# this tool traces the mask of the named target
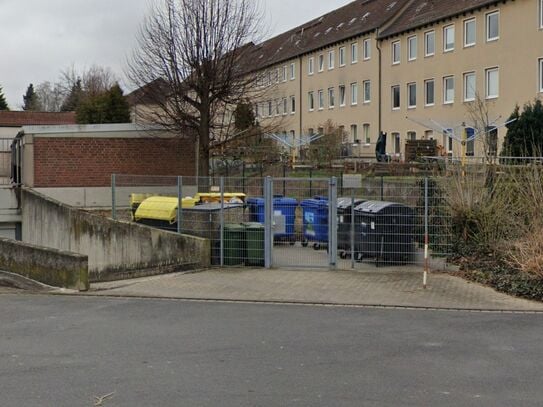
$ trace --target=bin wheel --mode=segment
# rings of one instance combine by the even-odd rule
[[[347,257],[347,252],[341,251],[339,254],[340,258],[345,260]]]
[[[313,249],[317,251],[320,250],[320,245],[318,243],[314,243],[313,245]]]
[[[303,240],[301,243],[302,247],[308,247],[308,242],[307,240]]]

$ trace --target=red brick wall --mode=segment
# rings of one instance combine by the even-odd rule
[[[172,175],[193,176],[195,172],[194,163],[194,147],[186,140],[174,138],[170,139],[158,138],[135,139],[121,138],[48,138],[40,137],[34,139],[34,187],[76,187],[87,186],[92,187],[109,186],[111,182],[111,174],[158,175]]]

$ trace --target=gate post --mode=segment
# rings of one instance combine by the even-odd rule
[[[337,177],[332,177],[329,181],[329,209],[328,242],[329,264],[331,269],[335,269],[337,266]]]
[[[273,179],[268,175],[264,180],[264,215],[265,237],[264,245],[265,253],[265,268],[270,269],[272,266],[273,234]]]

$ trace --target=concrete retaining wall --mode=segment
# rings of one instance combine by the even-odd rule
[[[87,256],[33,245],[3,238],[0,238],[0,269],[21,275],[48,285],[85,291],[89,289],[88,266],[88,260]]]
[[[22,233],[23,241],[34,244],[87,255],[88,259],[89,277],[91,281],[103,281],[129,277],[162,273],[166,271],[201,268],[209,266],[211,249],[209,240],[159,230],[128,222],[120,222],[105,218],[68,206],[29,189],[22,189]]]

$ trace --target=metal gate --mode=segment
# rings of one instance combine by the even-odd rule
[[[265,181],[264,193],[265,205],[265,240],[266,266],[282,268],[335,268],[337,256],[337,220],[336,213],[337,191],[337,178],[275,178],[267,177]]]

